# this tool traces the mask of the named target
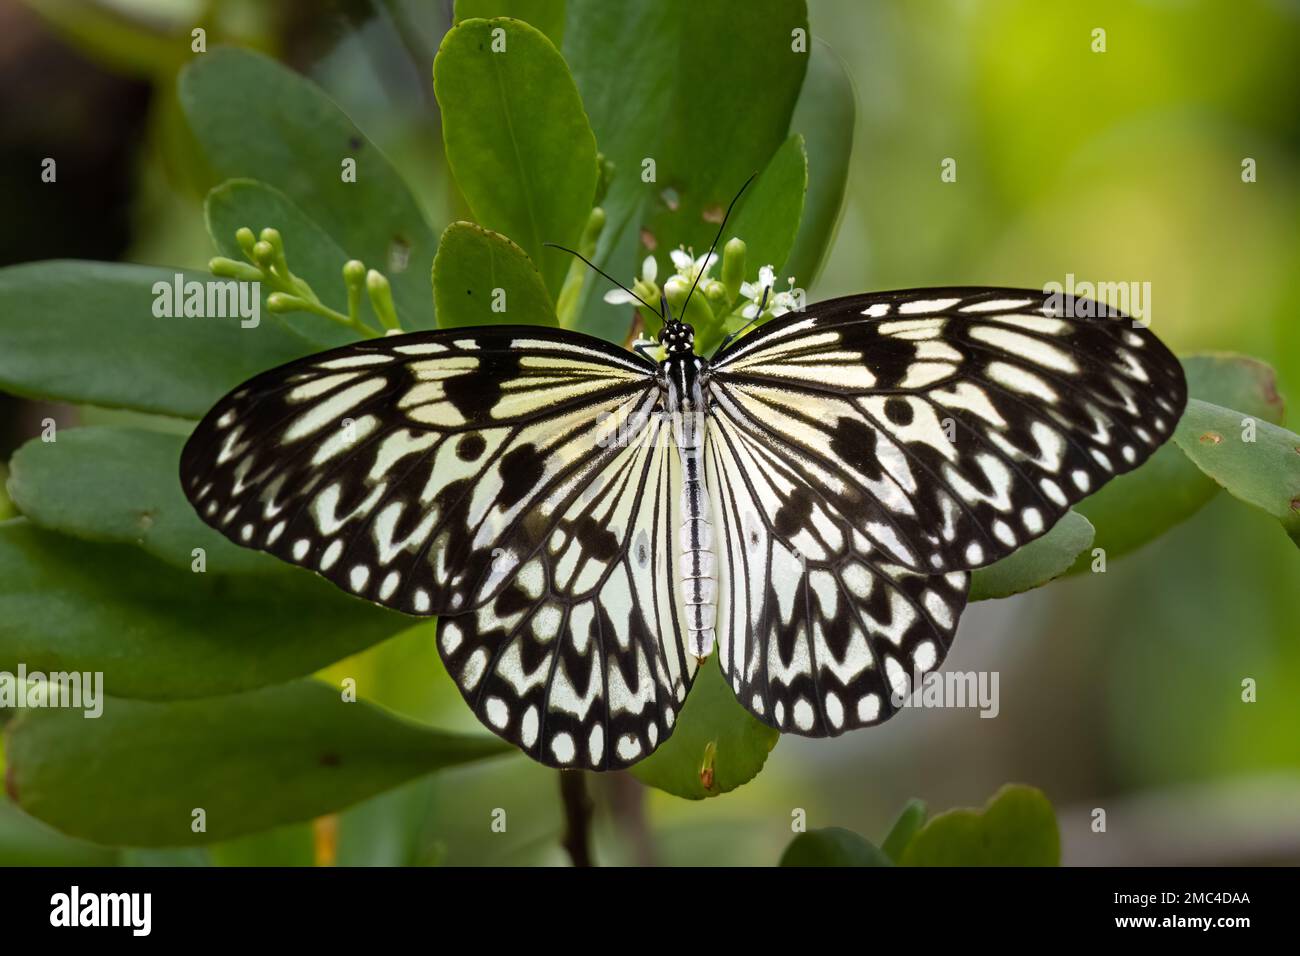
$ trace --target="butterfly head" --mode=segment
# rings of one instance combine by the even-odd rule
[[[669,355],[693,352],[694,347],[694,334],[693,329],[690,325],[671,318],[663,327],[659,336],[659,341]]]

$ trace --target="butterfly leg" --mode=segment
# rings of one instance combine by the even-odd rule
[[[652,354],[652,350],[656,350],[660,348],[660,343],[655,339],[639,337],[631,343],[631,350],[640,355],[658,364],[659,358],[658,354]]]

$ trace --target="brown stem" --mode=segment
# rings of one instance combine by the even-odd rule
[[[568,853],[575,867],[590,867],[594,865],[590,844],[590,829],[594,807],[587,790],[586,772],[577,770],[560,770],[560,788],[566,823],[562,845]]]

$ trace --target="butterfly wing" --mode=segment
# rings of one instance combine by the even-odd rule
[[[722,665],[743,704],[782,730],[818,736],[884,720],[894,711],[890,701],[942,662],[964,604],[968,570],[995,561],[1049,530],[1070,507],[1115,475],[1136,468],[1171,434],[1187,398],[1181,365],[1149,330],[1125,318],[1085,318],[1044,292],[1000,289],[934,289],[841,298],[777,320],[722,350],[710,370],[711,493],[721,517],[729,577],[719,606]]]
[[[439,651],[466,699],[488,726],[546,764],[609,768],[646,754],[667,736],[695,669],[685,650],[673,576],[660,574],[673,552],[658,545],[676,515],[676,462],[655,442],[660,391],[651,362],[587,336],[533,327],[488,327],[419,333],[357,343],[265,372],[222,399],[196,428],[181,457],[181,485],[203,519],[235,541],[311,569],[359,596],[409,614],[439,616]]]

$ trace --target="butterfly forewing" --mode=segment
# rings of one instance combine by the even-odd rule
[[[720,524],[726,577],[719,612],[720,663],[743,705],[779,729],[818,737],[886,719],[916,680],[942,662],[964,605],[969,570],[993,562],[1047,532],[1071,506],[1115,475],[1137,467],[1168,438],[1186,402],[1182,367],[1152,333],[1126,317],[1082,318],[1046,293],[1003,289],[943,289],[861,296],[826,302],[770,323],[721,352],[711,367],[710,483]]]
[[[659,391],[651,363],[589,337],[533,327],[491,327],[396,336],[337,349],[264,373],[228,395],[204,418],[184,448],[181,484],[202,517],[233,540],[309,568],[357,595],[407,613],[453,615],[440,621],[439,648],[455,681],[485,723],[541,760],[559,766],[618,767],[647,754],[666,736],[695,669],[683,651],[668,530],[674,521],[676,460],[650,448]]]
[[[715,414],[724,415],[781,456],[798,462],[831,510],[858,518],[862,531],[893,561],[919,571],[941,572],[987,565],[1047,531],[1066,510],[1115,475],[1135,468],[1169,437],[1186,401],[1182,367],[1150,331],[1126,318],[1071,318],[1045,293],[1019,290],[953,289],[854,297],[827,302],[772,323],[723,352],[710,370]]]

